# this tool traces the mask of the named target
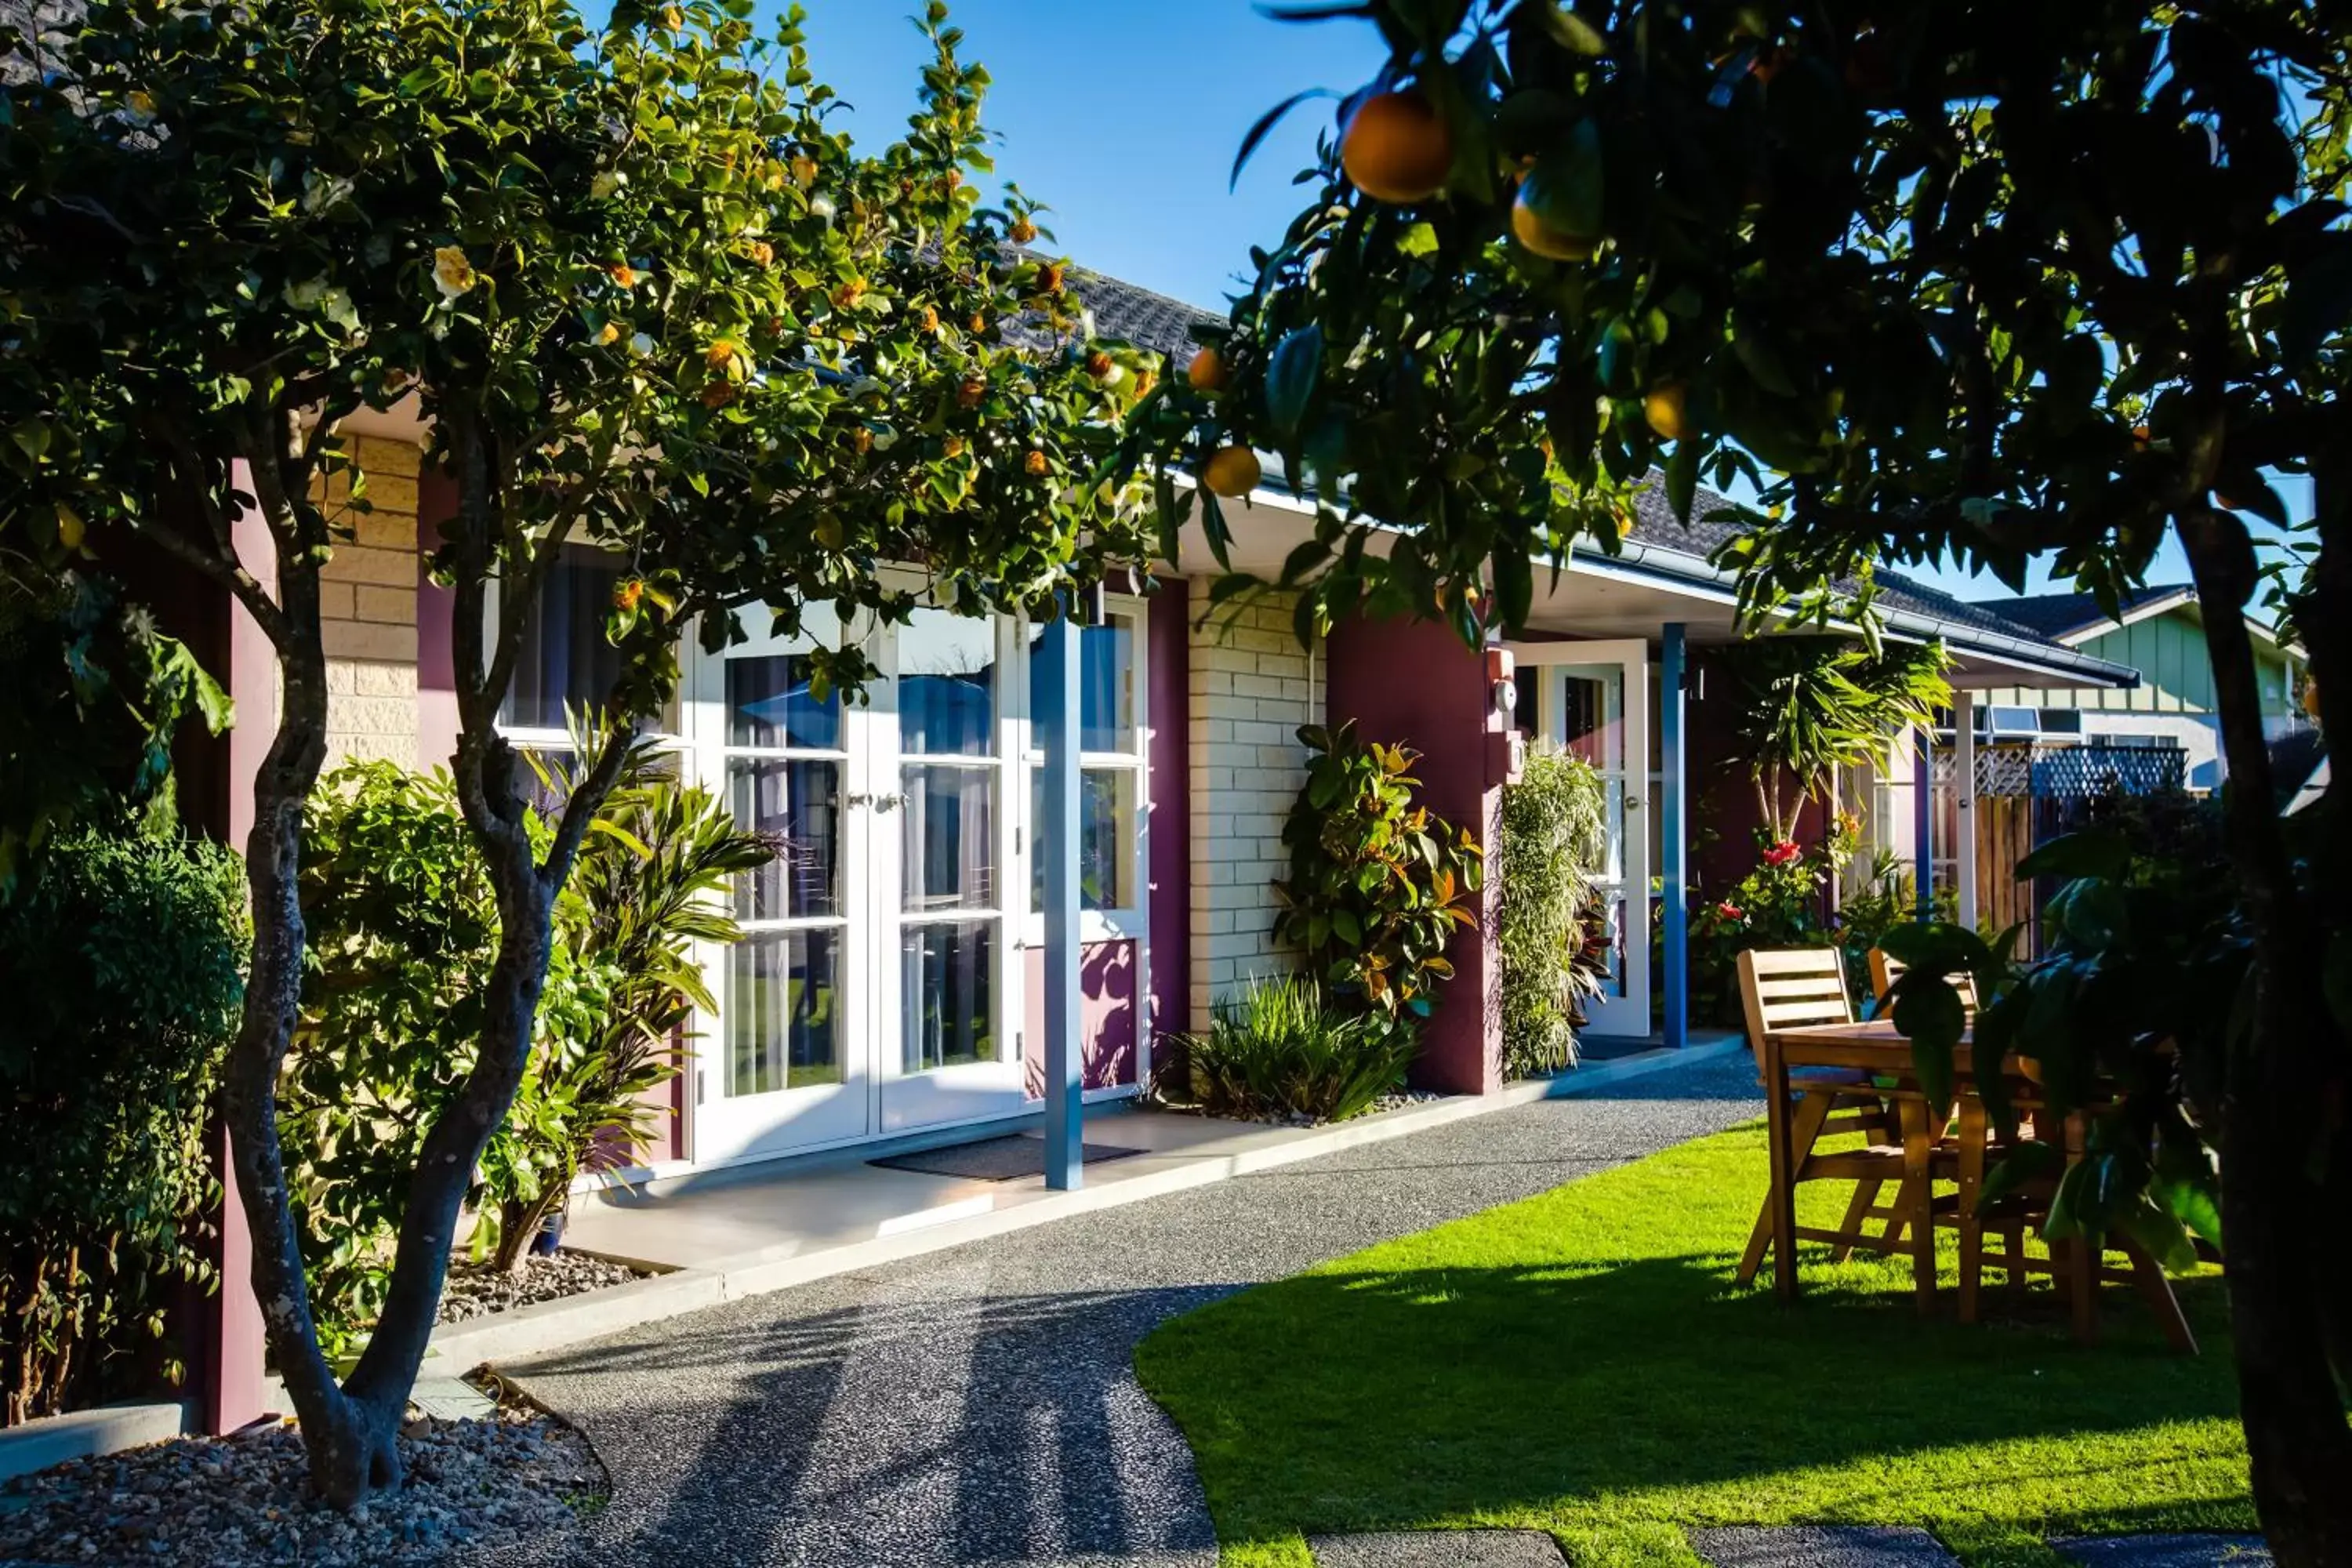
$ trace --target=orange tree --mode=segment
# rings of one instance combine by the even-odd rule
[[[2168,531],[2183,542],[2206,612],[2228,772],[2229,841],[2252,974],[2203,1127],[2220,1146],[2242,1400],[2260,1510],[2284,1561],[2352,1563],[2352,1445],[2341,1390],[2352,1372],[2351,844],[2332,795],[2305,844],[2290,845],[2274,813],[2253,663],[2242,616],[2265,570],[2242,516],[2288,522],[2268,473],[2316,473],[2315,549],[2282,591],[2309,646],[2325,721],[2352,724],[2352,444],[2335,400],[2352,306],[2352,239],[2344,222],[2347,9],[2339,0],[1368,0],[1276,7],[1299,20],[1369,18],[1390,46],[1386,67],[1343,102],[1303,211],[1269,251],[1196,374],[1162,391],[1129,426],[1135,447],[1201,462],[1208,496],[1160,489],[1165,528],[1200,504],[1212,542],[1225,536],[1217,500],[1255,471],[1249,448],[1278,451],[1290,481],[1322,499],[1318,535],[1288,562],[1306,624],[1369,605],[1444,615],[1469,638],[1523,618],[1535,561],[1617,540],[1627,491],[1654,472],[1685,515],[1702,478],[1742,496],[1749,528],[1723,552],[1748,609],[1811,616],[1868,597],[1873,563],[1947,559],[2021,585],[2030,558],[2106,599],[2142,577]],[[1930,1072],[1959,1020],[1947,990],[1914,1005]]]
[[[790,623],[807,604],[891,618],[911,605],[876,569],[883,561],[921,562],[942,601],[971,608],[1032,605],[1135,550],[1115,491],[1092,479],[1150,365],[1121,345],[1083,342],[1060,269],[1003,246],[1035,233],[1028,205],[981,205],[982,71],[960,63],[940,5],[925,20],[936,47],[908,134],[877,156],[855,153],[805,61],[795,12],[772,44],[754,37],[751,0],[617,5],[599,30],[560,0],[341,0],[243,8],[93,0],[65,32],[0,32],[0,561],[19,575],[65,570],[100,528],[138,535],[243,605],[274,647],[283,695],[246,850],[257,937],[225,1096],[238,1184],[256,1241],[253,1280],[321,1492],[344,1506],[400,1482],[396,1432],[433,1321],[467,1181],[523,1072],[549,958],[551,910],[637,727],[674,689],[682,634],[721,646],[753,607]],[[286,1194],[274,1102],[304,972],[300,816],[327,751],[320,573],[352,520],[324,499],[338,476],[365,510],[338,421],[415,395],[457,497],[432,558],[456,595],[457,790],[496,892],[500,931],[477,1066],[421,1147],[380,1327],[340,1384],[319,1350]],[[532,601],[572,542],[601,546],[628,564],[605,626],[624,668],[550,842],[533,845],[513,754],[496,730]],[[235,545],[236,509],[258,515],[270,558],[247,560]],[[819,679],[852,686],[868,672],[853,647],[823,657]]]

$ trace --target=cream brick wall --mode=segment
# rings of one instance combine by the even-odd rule
[[[1190,834],[1192,849],[1190,1002],[1195,1027],[1205,1027],[1211,1006],[1252,976],[1286,973],[1297,961],[1271,935],[1276,907],[1270,883],[1287,872],[1287,857],[1279,835],[1305,779],[1305,752],[1294,733],[1300,725],[1322,721],[1324,706],[1319,649],[1301,648],[1291,626],[1296,595],[1267,594],[1220,609],[1188,631]]]
[[[420,450],[404,441],[361,436],[354,454],[366,474],[366,512],[350,508],[348,482],[340,478],[323,487],[320,496],[338,533],[335,551],[322,575],[322,629],[329,679],[329,766],[346,759],[386,759],[412,768],[418,764],[416,584],[418,570],[417,481]]]

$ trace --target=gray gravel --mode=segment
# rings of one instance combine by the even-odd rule
[[[1475,1530],[1455,1531],[1396,1531],[1309,1537],[1309,1549],[1317,1568],[1563,1568],[1564,1559],[1556,1540],[1542,1531],[1510,1530]]]
[[[1132,1348],[1156,1323],[1244,1286],[1542,1190],[1759,1114],[1753,1066],[1743,1057],[1683,1066],[1566,1100],[1520,1107],[1238,1179],[1066,1220],[740,1302],[498,1370],[587,1432],[614,1478],[613,1502],[586,1526],[587,1550],[506,1559],[682,1566],[1174,1563],[1214,1568],[1215,1541],[1183,1439],[1134,1379]]]
[[[536,1552],[577,1547],[577,1508],[593,1508],[604,1492],[604,1475],[580,1436],[551,1422],[510,1414],[482,1421],[412,1420],[399,1443],[408,1480],[401,1492],[343,1515],[311,1498],[299,1435],[288,1425],[227,1439],[185,1438],[62,1465],[0,1487],[0,1562],[21,1558],[42,1563],[152,1563],[172,1568],[252,1568],[299,1563],[307,1568],[423,1568],[479,1558],[488,1562],[524,1544]]]
[[[2058,1540],[2050,1543],[2063,1556],[2087,1568],[2269,1568],[2274,1560],[2263,1536],[2194,1532],[2188,1533]]]
[[[1692,1548],[1714,1568],[1955,1568],[1956,1559],[1926,1530],[1901,1527],[1805,1525],[1771,1528],[1738,1526],[1689,1531]]]
[[[489,1268],[454,1268],[447,1279],[437,1319],[442,1322],[466,1321],[523,1306],[557,1300],[646,1278],[644,1272],[624,1264],[562,1249],[551,1256],[528,1255],[520,1270],[512,1274]]]

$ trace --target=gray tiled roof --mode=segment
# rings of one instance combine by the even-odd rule
[[[1188,361],[1194,343],[1187,330],[1195,325],[1222,325],[1226,318],[1114,278],[1074,268],[1073,284],[1094,314],[1097,332],[1169,354],[1173,366]],[[1633,541],[1650,546],[1705,558],[1740,532],[1743,525],[1730,521],[1708,521],[1708,514],[1731,504],[1715,492],[1700,489],[1687,527],[1675,518],[1664,495],[1662,484],[1653,483],[1638,495]],[[1895,572],[1878,572],[1878,603],[1890,610],[1906,611],[1985,631],[2037,642],[2047,640],[2043,630],[2001,613],[1997,605],[1969,602]]]
[[[2066,593],[2005,598],[1987,602],[1986,607],[2031,628],[2039,636],[2056,638],[2108,623],[2109,616],[2092,594]],[[2135,590],[2122,596],[2120,610],[2126,614],[2140,606],[2186,591],[2188,584],[2155,584]]]

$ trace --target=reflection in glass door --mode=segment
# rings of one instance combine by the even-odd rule
[[[881,1106],[885,1131],[1020,1110],[1023,1089],[1009,1021],[1021,1016],[1005,994],[1011,983],[1004,903],[1013,844],[1005,807],[1005,758],[1013,731],[1004,628],[998,621],[923,608],[894,631],[887,659],[897,735],[897,789],[893,799],[875,803],[898,815],[897,831],[877,824],[877,839],[897,846],[896,889],[896,973],[884,976],[897,1024],[885,1031]]]

